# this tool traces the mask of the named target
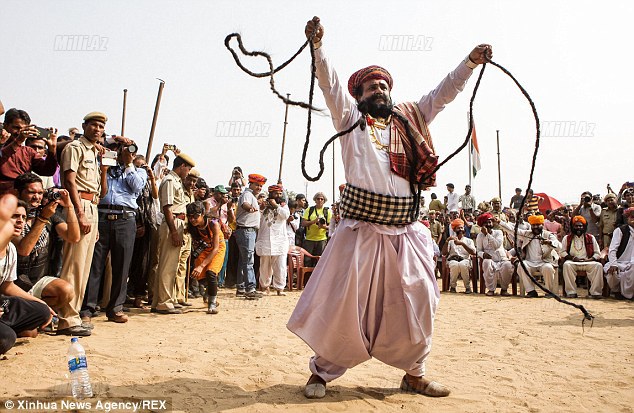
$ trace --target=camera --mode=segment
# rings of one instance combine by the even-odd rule
[[[102,156],[101,163],[105,166],[116,166],[117,164],[117,156],[118,156],[116,151],[106,150]]]
[[[36,132],[39,139],[45,139],[43,140],[49,139],[51,132],[49,129],[43,128],[36,126],[35,125]]]
[[[586,196],[582,199],[585,200],[583,201],[587,203],[592,201],[592,198],[590,196]]]
[[[324,217],[320,217],[318,220],[319,224],[321,225],[325,225],[326,223],[326,219]]]
[[[133,143],[123,149],[125,149],[129,152],[132,153],[136,153],[138,150],[138,146],[135,144]]]
[[[61,194],[57,191],[52,188],[50,188],[45,191],[43,195],[43,199],[45,199],[51,202],[60,200],[61,198]]]
[[[165,150],[169,150],[174,151],[176,150],[176,145],[168,144],[164,144],[163,147]]]

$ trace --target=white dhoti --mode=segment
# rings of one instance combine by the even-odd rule
[[[495,292],[498,283],[498,281],[502,290],[507,290],[512,278],[514,268],[511,262],[507,260],[497,262],[491,259],[484,259],[482,263],[483,276],[487,291]]]
[[[563,267],[563,275],[565,286],[565,291],[568,295],[577,293],[576,286],[576,277],[578,271],[585,271],[587,275],[590,285],[588,293],[593,296],[601,296],[604,284],[603,275],[603,268],[601,264],[597,262],[574,262],[569,260],[564,262]]]
[[[342,220],[335,234],[331,239],[307,285],[287,325],[290,330],[306,342],[317,355],[310,360],[310,370],[327,381],[337,378],[350,368],[374,357],[389,365],[402,369],[415,376],[425,375],[424,362],[431,349],[434,316],[440,295],[434,274],[433,246],[430,231],[418,222],[400,229],[401,234],[395,235],[380,232],[382,226],[361,222]]]
[[[446,261],[449,268],[450,276],[450,287],[456,289],[458,277],[461,277],[463,281],[465,289],[470,289],[470,281],[471,259],[464,259],[460,261],[452,260]]]
[[[287,271],[286,265],[287,261],[287,255],[274,255],[272,256],[260,256],[259,277],[260,285],[264,288],[270,287],[272,282],[273,289],[282,290],[286,287]]]
[[[632,299],[634,296],[634,262],[617,262],[615,263],[608,263],[604,266],[607,273],[606,278],[612,292],[620,292],[625,298]],[[611,265],[615,265],[619,268],[617,272],[610,274],[608,271]]]
[[[546,288],[556,294],[559,294],[559,290],[558,281],[555,276],[556,272],[554,267],[552,264],[543,262],[534,262],[523,260],[524,263],[532,276],[539,274],[543,276]],[[526,292],[530,292],[535,290],[535,285],[528,276],[521,265],[518,265],[518,271]]]

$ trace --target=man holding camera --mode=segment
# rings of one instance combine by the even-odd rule
[[[145,169],[135,167],[133,163],[138,147],[133,143],[129,145],[111,145],[110,148],[116,148],[117,157],[115,165],[110,165],[102,158],[100,181],[101,186],[100,199],[98,206],[98,231],[99,235],[92,259],[90,274],[85,292],[81,313],[82,321],[91,326],[90,319],[96,312],[107,256],[111,255],[112,281],[106,313],[108,320],[118,323],[125,323],[129,319],[122,310],[126,298],[128,274],[133,253],[136,234],[136,213],[138,209],[137,199],[147,182],[147,173]]]
[[[13,182],[17,176],[27,172],[34,172],[39,175],[48,176],[54,175],[58,165],[56,153],[57,143],[57,130],[53,128],[45,129],[30,125],[31,119],[26,111],[13,108],[6,112],[3,127],[11,136],[0,150],[0,194],[13,189]],[[36,137],[44,139],[48,147],[48,152],[45,158],[33,148],[23,145],[27,139]]]
[[[587,233],[591,234],[597,239],[599,239],[599,221],[602,211],[601,206],[592,202],[593,196],[591,192],[587,191],[582,193],[579,205],[573,210],[572,216],[580,215],[584,217],[587,223]]]
[[[50,275],[54,273],[51,269],[50,251],[53,237],[57,235],[66,242],[75,243],[80,240],[80,228],[67,190],[44,190],[41,178],[33,173],[27,173],[16,177],[15,186],[20,200],[27,204],[27,216],[22,232],[11,240],[17,248],[17,262],[18,280],[14,283],[34,296],[43,300],[52,308],[58,308],[69,303],[74,293],[73,288],[68,282]],[[63,208],[65,218],[57,210],[58,205]]]
[[[301,221],[301,225],[306,228],[306,233],[303,248],[311,254],[317,256],[321,256],[326,246],[328,238],[328,227],[332,217],[332,212],[328,208],[324,206],[327,201],[326,195],[322,192],[317,192],[313,198],[315,205],[305,210]],[[317,265],[314,259],[305,257],[305,265],[309,267]]]
[[[96,145],[102,137],[108,117],[102,112],[91,112],[84,117],[83,127],[83,134],[79,139],[72,141],[65,146],[61,155],[61,170],[63,181],[63,185],[68,191],[76,213],[80,228],[81,237],[78,243],[64,242],[61,278],[69,282],[74,288],[74,297],[68,305],[63,307],[59,310],[59,326],[56,334],[68,335],[89,336],[92,332],[87,328],[82,326],[80,312],[90,272],[93,254],[98,232],[97,225],[97,206],[99,199],[100,177],[98,159],[98,149]]]
[[[283,292],[286,285],[286,260],[289,247],[286,226],[286,222],[290,215],[290,211],[286,205],[282,205],[282,197],[283,189],[281,185],[272,185],[268,187],[268,198],[264,208],[261,212],[261,218],[255,246],[256,251],[260,259],[260,272],[259,277],[260,285],[268,296],[270,292],[271,282],[278,295],[287,295]]]

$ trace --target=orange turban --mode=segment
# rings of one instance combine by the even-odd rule
[[[280,185],[272,185],[268,187],[268,191],[269,193],[273,191],[277,192],[281,192],[283,191],[283,187]]]
[[[534,225],[544,224],[544,216],[542,215],[530,215],[528,218],[528,220],[529,224]]]
[[[374,65],[359,70],[351,75],[348,82],[348,90],[351,95],[356,98],[355,93],[356,89],[360,86],[366,81],[376,79],[381,79],[385,81],[388,85],[391,91],[393,85],[393,81],[392,77],[389,72],[385,69],[379,66]]]
[[[248,178],[249,183],[257,183],[262,184],[266,183],[266,179],[264,176],[257,174],[250,174],[249,173]]]
[[[588,224],[587,223],[586,219],[583,216],[579,215],[575,215],[571,220],[571,224],[573,225],[578,222],[580,222],[584,225]]]
[[[464,222],[463,220],[458,218],[458,219],[453,220],[451,223],[451,228],[455,230],[456,227],[460,226],[464,226]]]

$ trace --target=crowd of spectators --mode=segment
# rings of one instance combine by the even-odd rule
[[[0,355],[7,351],[19,336],[34,337],[41,330],[60,335],[89,336],[94,328],[92,318],[104,314],[108,321],[126,324],[130,306],[159,314],[181,314],[184,307],[192,305],[190,298],[202,298],[210,315],[219,313],[218,289],[235,287],[235,297],[256,301],[267,295],[286,296],[287,278],[287,257],[303,248],[308,255],[305,266],[314,266],[341,220],[337,201],[330,203],[323,191],[313,194],[311,205],[304,194],[293,194],[278,182],[265,188],[267,178],[257,173],[246,174],[236,165],[227,184],[208,184],[196,169],[196,160],[167,143],[149,164],[132,139],[104,133],[108,116],[95,111],[84,116],[81,128],[70,128],[68,136],[59,136],[55,128],[38,128],[24,110],[8,109],[0,133]],[[518,210],[524,199],[519,188],[505,209],[499,197],[478,204],[468,184],[461,196],[450,183],[443,203],[433,192],[428,207],[422,201],[420,221],[429,228],[438,259],[445,254],[451,292],[457,292],[460,277],[466,293],[472,293],[469,282],[473,255],[482,260],[487,295],[494,295],[499,282],[501,296],[506,294],[514,270],[513,241],[516,225],[522,253],[530,271],[543,276],[547,287],[558,294],[557,271],[563,272],[565,296],[577,297],[576,274],[584,270],[590,281],[590,297],[600,298],[605,275],[614,296],[632,298],[632,253],[634,185],[626,182],[618,193],[611,192],[602,197],[584,191],[578,204],[542,211],[539,197],[529,192],[520,215]],[[517,270],[529,298],[537,295],[534,285],[522,269]]]

